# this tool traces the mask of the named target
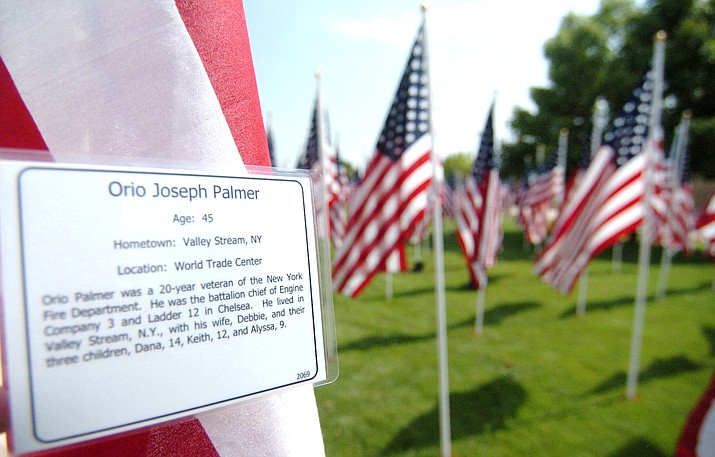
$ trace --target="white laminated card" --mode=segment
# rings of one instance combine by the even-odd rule
[[[4,368],[9,391],[14,451],[20,453],[75,443],[193,414],[297,383],[323,383],[335,379],[331,292],[321,232],[320,213],[310,175],[269,173],[240,176],[172,170],[5,161],[0,162],[0,225],[2,269]]]

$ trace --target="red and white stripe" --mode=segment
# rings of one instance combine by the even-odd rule
[[[706,250],[711,256],[715,257],[715,194],[712,195],[708,203],[700,215],[697,221],[697,237],[706,245]]]
[[[468,175],[463,188],[459,192],[456,199],[456,211],[455,215],[458,239],[468,263],[471,283],[476,288],[480,288],[486,283],[487,277],[486,270],[491,268],[495,265],[498,253],[501,249],[502,237],[500,214],[501,203],[500,199],[502,195],[498,169],[494,168],[489,170],[482,182],[478,185],[473,175]]]
[[[690,412],[681,432],[681,434],[676,444],[675,457],[710,457],[715,455],[715,373],[711,378],[709,384],[706,389]]]
[[[645,183],[644,175],[647,154],[640,153],[617,169],[613,162],[614,152],[610,146],[602,146],[596,153],[573,193],[573,197],[564,206],[562,214],[553,230],[551,239],[535,264],[535,272],[558,290],[565,294],[570,293],[576,281],[591,259],[626,235],[633,233],[643,220],[646,210],[644,203]],[[656,148],[663,147],[660,139],[649,138],[645,147]]]
[[[0,12],[0,90],[4,102],[0,112],[0,147],[44,150],[47,158],[66,162],[88,160],[89,155],[101,155],[122,164],[225,166],[241,171],[244,164],[270,165],[242,4],[241,0],[208,0],[200,2],[155,0],[147,1],[61,2],[21,2],[4,4]],[[78,456],[119,455],[145,456],[166,455],[184,456],[251,455],[324,455],[321,432],[312,386],[304,385],[193,419],[108,438],[56,454]]]
[[[428,197],[432,180],[431,149],[432,139],[429,133],[422,136],[405,151],[398,160],[394,161],[378,151],[369,164],[362,181],[355,192],[350,206],[356,211],[349,215],[348,229],[343,244],[343,248],[336,255],[333,271],[333,281],[335,289],[345,295],[353,297],[357,296],[377,272],[384,267],[389,256],[404,245],[417,224],[424,216],[428,203]]]
[[[519,211],[518,220],[523,229],[528,242],[533,245],[537,245],[543,242],[546,238],[548,234],[548,212],[551,206],[547,203],[543,202],[535,205],[520,206]]]
[[[528,241],[533,245],[539,244],[545,240],[548,234],[548,230],[550,214],[552,208],[561,204],[564,194],[564,167],[556,164],[552,169],[546,172],[530,177],[528,185],[520,203],[519,220],[524,229]]]
[[[347,203],[350,197],[350,187],[344,167],[337,167],[336,163],[337,175],[335,180],[336,186],[333,196],[330,200],[329,210],[330,216],[330,220],[331,240],[336,248],[341,247],[345,234],[347,223]]]
[[[681,184],[676,184],[669,193],[668,204],[665,223],[661,225],[663,229],[660,235],[661,243],[673,252],[683,252],[687,254],[692,253],[692,243],[691,234],[695,228],[695,214],[693,190],[691,182],[685,182]]]

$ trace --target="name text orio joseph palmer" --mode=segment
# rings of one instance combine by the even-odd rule
[[[108,187],[109,194],[114,197],[127,197],[142,198],[146,197],[159,198],[177,198],[186,199],[190,201],[197,199],[209,199],[209,189],[201,184],[194,186],[171,186],[165,185],[155,182],[150,186],[151,192],[143,185],[132,182],[128,184],[117,181],[111,181]],[[249,189],[230,186],[226,187],[214,184],[212,187],[212,194],[213,199],[239,200],[258,200],[260,190],[256,189]]]

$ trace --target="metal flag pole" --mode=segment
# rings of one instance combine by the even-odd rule
[[[609,109],[608,104],[605,99],[600,97],[595,101],[594,112],[592,118],[592,128],[590,146],[590,157],[592,157],[601,145],[603,132],[606,125],[609,113]],[[577,315],[582,316],[586,314],[586,305],[588,285],[589,270],[587,265],[579,277],[577,307]]]
[[[665,48],[666,34],[663,30],[656,34],[654,46],[653,65],[654,76],[653,81],[653,95],[649,120],[649,140],[644,151],[645,157],[645,190],[643,198],[644,215],[639,256],[638,284],[636,294],[629,364],[626,388],[626,395],[629,400],[633,400],[637,398],[638,373],[639,371],[648,283],[650,256],[653,232],[652,223],[652,212],[650,208],[650,200],[653,186],[652,153],[652,142],[656,135],[661,136],[656,130],[660,129],[661,119]]]
[[[433,206],[434,256],[435,283],[438,356],[439,390],[439,424],[441,457],[448,457],[452,456],[451,441],[450,405],[448,366],[447,333],[446,304],[444,264],[444,254],[442,209],[438,198],[434,198],[432,202]],[[437,196],[439,183],[437,170],[439,165],[434,146],[434,132],[432,132],[431,139],[432,185],[433,195]],[[427,4],[422,4],[422,11],[423,31],[424,35],[423,40],[424,52],[427,58],[427,33],[426,28]],[[430,92],[430,111],[432,110],[431,91]]]
[[[480,269],[478,270],[478,279],[480,287],[477,292],[476,317],[475,320],[475,334],[480,335],[483,333],[485,305],[486,299],[486,295],[488,284],[488,275]]]
[[[674,197],[680,185],[685,164],[685,154],[688,142],[688,133],[691,113],[688,111],[684,111],[681,121],[676,130],[672,151],[669,178],[670,195],[668,203],[668,209],[672,208],[674,204]],[[668,281],[672,264],[672,259],[675,253],[674,249],[669,246],[664,246],[661,258],[661,262],[656,293],[656,300],[662,300],[667,290]],[[671,213],[666,217],[673,217]]]

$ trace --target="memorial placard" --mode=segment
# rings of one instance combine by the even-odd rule
[[[13,443],[19,453],[82,441],[193,414],[297,383],[331,381],[326,345],[335,344],[324,328],[325,306],[332,306],[325,281],[330,272],[320,272],[319,223],[309,174],[271,174],[240,176],[158,169],[7,162],[0,162],[0,187],[4,362],[10,395]]]

